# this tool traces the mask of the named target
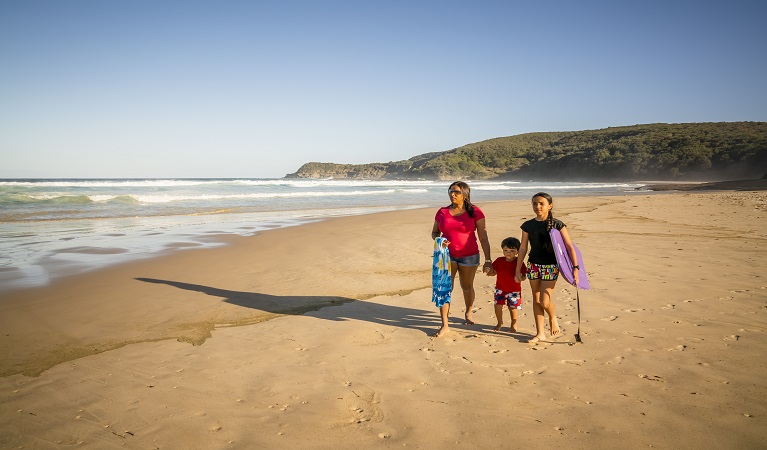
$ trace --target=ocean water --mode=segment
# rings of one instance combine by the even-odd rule
[[[170,251],[223,245],[221,236],[228,234],[251,235],[268,229],[298,225],[334,216],[357,215],[399,209],[442,206],[449,202],[447,194],[448,181],[328,180],[311,179],[0,179],[0,293],[16,288],[43,285],[55,278],[133,259],[146,258]],[[537,191],[545,191],[555,196],[594,195],[612,195],[636,192],[643,185],[635,183],[505,182],[471,181],[473,203],[528,198]]]

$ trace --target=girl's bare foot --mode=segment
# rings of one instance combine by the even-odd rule
[[[493,331],[497,331],[496,332],[501,330],[502,324],[503,323],[499,323],[494,327]]]
[[[546,340],[545,334],[540,336],[535,336],[529,340],[528,339],[528,343],[534,343],[547,341]]]
[[[449,330],[450,329],[446,326],[441,328],[438,331],[432,335],[434,338],[438,338],[442,336],[448,332]]]
[[[557,337],[561,335],[562,334],[561,330],[558,325],[558,323],[555,318],[555,320],[550,321],[550,325],[551,333],[552,337]]]

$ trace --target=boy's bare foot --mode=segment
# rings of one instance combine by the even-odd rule
[[[436,332],[432,335],[434,338],[438,338],[449,332],[449,328],[447,327],[442,327]]]
[[[534,343],[547,341],[545,335],[541,335],[543,336],[535,336],[529,340],[528,339],[528,343]]]
[[[494,327],[493,331],[497,331],[496,332],[501,330],[502,324],[503,323],[499,323]]]

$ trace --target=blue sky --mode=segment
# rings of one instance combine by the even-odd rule
[[[282,177],[309,161],[358,163],[394,161],[487,139],[530,132],[580,130],[659,122],[767,121],[767,57],[767,7],[764,2],[602,1],[385,1],[73,1],[4,0],[0,10],[0,177]]]

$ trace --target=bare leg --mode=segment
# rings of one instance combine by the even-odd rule
[[[530,284],[533,298],[533,312],[535,320],[536,330],[536,335],[527,342],[533,343],[546,340],[545,331],[544,308],[541,302],[541,280],[535,279],[537,280],[530,280]]]
[[[517,309],[513,307],[509,307],[511,318],[511,325],[509,328],[509,332],[513,332],[513,333],[517,332],[517,330],[518,310]]]
[[[552,298],[553,293],[556,282],[556,280],[552,281],[542,281],[541,284],[541,297],[540,297],[543,308],[549,318],[549,323],[551,335],[555,337],[560,335],[561,333],[555,313],[555,309]]]
[[[476,266],[469,267],[465,266],[458,266],[459,280],[463,295],[466,307],[465,316],[465,324],[472,325],[475,323],[472,319],[472,308],[475,297],[475,293],[473,283],[477,270]]]
[[[440,307],[440,313],[442,325],[440,329],[432,336],[439,337],[445,334],[449,331],[448,321],[449,315],[450,303],[446,303]]]
[[[494,331],[500,331],[503,323],[503,304],[497,304],[497,302],[494,306],[495,313],[497,321],[497,325],[494,327]]]

